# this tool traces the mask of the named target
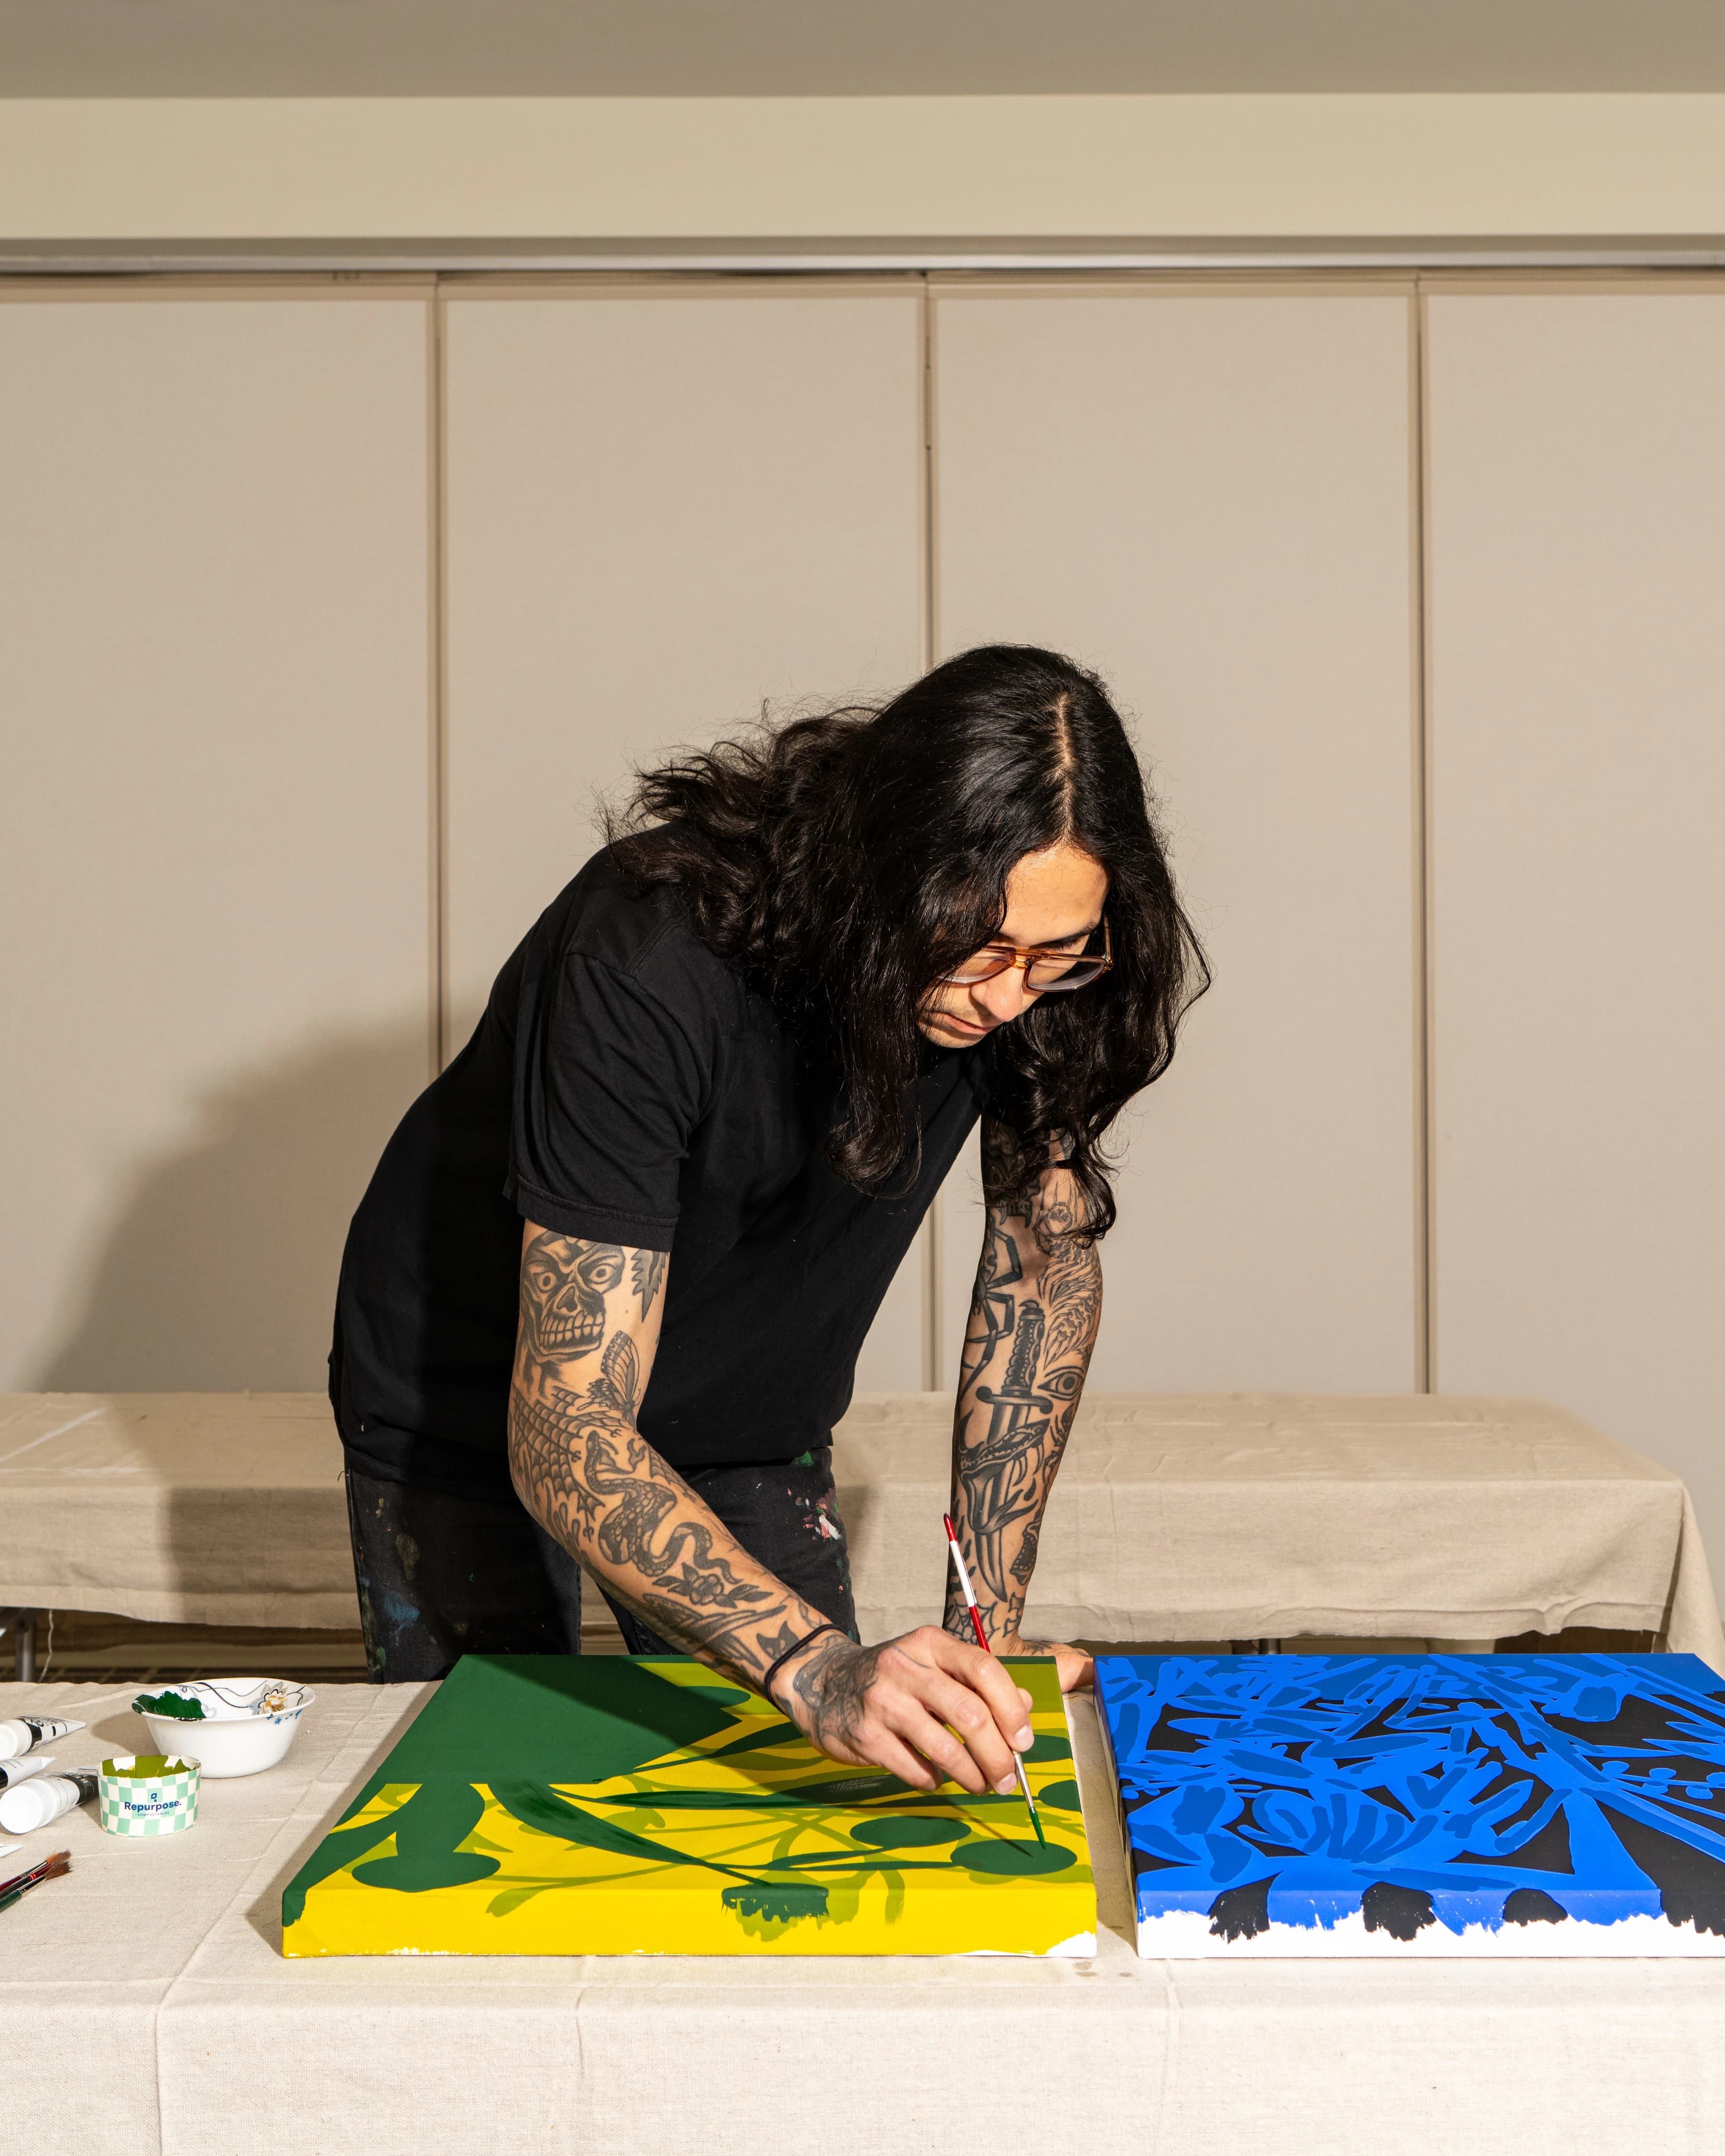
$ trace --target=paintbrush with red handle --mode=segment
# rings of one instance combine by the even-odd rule
[[[3,1912],[33,1887],[52,1878],[67,1874],[70,1868],[69,1851],[55,1853],[26,1871],[0,1882],[0,1912]]]
[[[978,1645],[986,1653],[993,1653],[983,1627],[969,1575],[950,1516],[943,1515],[943,1525],[948,1542],[950,1556],[954,1565]],[[1045,1838],[1030,1789],[1022,1755],[1014,1753],[1014,1758],[1019,1786],[1024,1799],[1037,1840],[1045,1845]]]

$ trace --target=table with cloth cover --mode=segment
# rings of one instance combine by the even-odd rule
[[[1681,1479],[1560,1409],[1534,1401],[1459,1396],[1101,1395],[1082,1401],[1040,1536],[1024,1630],[1027,1636],[1131,1641],[1215,1641],[1310,1635],[1472,1641],[1579,1626],[1652,1632],[1662,1646],[1725,1668],[1717,1604],[1692,1506]],[[860,1397],[835,1435],[835,1471],[868,1637],[889,1637],[925,1618],[942,1594],[944,1550],[928,1527],[946,1502],[951,1403],[942,1395]]]
[[[87,1808],[27,1838],[29,1854],[69,1847],[74,1868],[6,1912],[0,1985],[7,2146],[39,2156],[869,2156],[932,2148],[1020,2151],[1026,2156],[1277,2156],[1307,2148],[1331,2156],[1624,2156],[1624,2151],[1712,2152],[1725,2120],[1725,1962],[1140,1962],[1130,1948],[1126,1876],[1092,1703],[1072,1702],[1074,1748],[1099,1887],[1098,1953],[1090,1960],[391,1958],[285,1962],[278,1953],[280,1891],[429,1690],[345,1685],[323,1691],[285,1763],[258,1778],[206,1783],[196,1827],[153,1842],[105,1838]],[[0,1717],[28,1709],[84,1717],[92,1726],[55,1747],[63,1764],[84,1765],[141,1741],[123,1692],[56,1684],[0,1686]]]
[[[1681,1479],[1563,1412],[1534,1402],[1466,1397],[1092,1394],[1082,1402],[1044,1527],[1025,1627],[1028,1635],[1147,1642],[1329,1635],[1471,1641],[1579,1625],[1652,1633],[1666,1646],[1725,1668],[1717,1609],[1692,1506]],[[357,1622],[339,1443],[320,1394],[0,1394],[0,1604],[92,1610],[162,1622],[347,1628]],[[950,1397],[933,1394],[860,1395],[834,1435],[834,1468],[865,1638],[886,1638],[938,1616],[943,1596]]]

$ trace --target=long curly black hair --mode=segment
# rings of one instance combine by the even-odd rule
[[[639,883],[681,886],[701,941],[740,963],[783,1012],[819,1029],[839,1066],[840,1105],[827,1143],[829,1164],[855,1187],[878,1191],[916,1168],[918,1135],[911,1107],[922,1063],[918,1005],[940,977],[997,933],[1005,916],[1007,874],[1022,857],[1066,840],[1087,852],[1106,870],[1113,968],[1081,991],[1046,996],[973,1052],[992,1058],[993,1112],[1018,1138],[1019,1182],[990,1198],[1027,1203],[1044,1163],[1058,1157],[1073,1170],[1085,1200],[1081,1235],[1102,1235],[1116,1216],[1104,1140],[1126,1103],[1168,1066],[1181,1015],[1210,983],[1200,943],[1177,895],[1142,775],[1121,720],[1098,678],[1065,657],[1032,646],[988,645],[949,659],[882,706],[848,706],[757,731],[639,774],[634,795],[609,834],[620,862]]]

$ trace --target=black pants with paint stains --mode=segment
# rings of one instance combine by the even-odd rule
[[[369,1673],[375,1682],[440,1678],[463,1653],[572,1654],[580,1651],[581,1568],[513,1498],[484,1498],[377,1479],[349,1463],[347,1476],[350,1523]],[[685,1470],[685,1479],[750,1555],[855,1639],[856,1625],[845,1535],[835,1505],[830,1448],[824,1446],[784,1464],[732,1466]],[[633,1655],[678,1653],[607,1596]]]

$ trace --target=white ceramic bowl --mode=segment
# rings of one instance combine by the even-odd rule
[[[261,1772],[279,1763],[291,1745],[303,1711],[316,1700],[311,1689],[284,1680],[244,1677],[166,1685],[139,1696],[132,1704],[151,1731],[153,1751],[197,1759],[204,1779],[236,1778]],[[196,1720],[150,1710],[166,1696],[198,1703],[203,1712]]]

